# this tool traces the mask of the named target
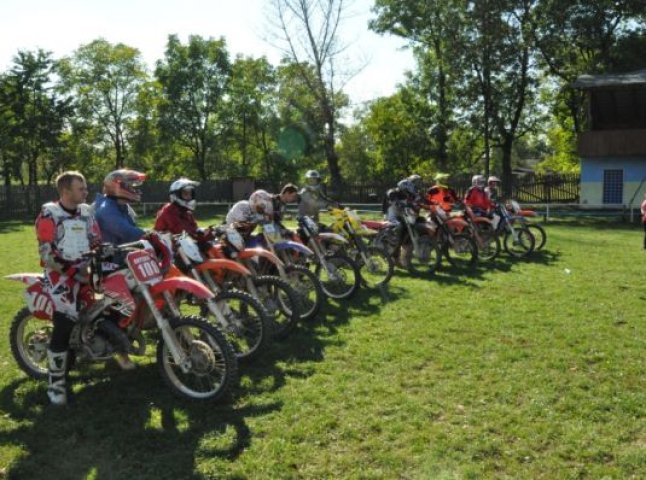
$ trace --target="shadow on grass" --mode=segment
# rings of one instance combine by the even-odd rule
[[[33,226],[34,222],[14,220],[7,220],[5,221],[0,221],[0,234],[14,232],[19,231],[29,226]]]
[[[165,388],[154,364],[139,365],[136,371],[96,374],[89,377],[71,375],[75,385],[86,383],[75,393],[71,406],[60,408],[47,405],[44,381],[39,384],[24,379],[13,382],[0,391],[0,409],[13,420],[14,427],[0,433],[0,445],[21,445],[22,453],[10,467],[8,478],[86,478],[91,474],[94,479],[128,478],[172,478],[193,479],[204,478],[196,472],[197,457],[216,458],[227,461],[235,460],[251,443],[251,433],[246,423],[247,418],[268,414],[280,408],[281,404],[251,405],[239,408],[233,406],[183,401],[175,397]]]

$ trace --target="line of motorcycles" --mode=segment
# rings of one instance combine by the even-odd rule
[[[252,235],[244,225],[209,227],[206,241],[199,241],[186,234],[150,236],[138,241],[122,245],[102,244],[85,255],[91,281],[80,294],[82,309],[70,337],[71,364],[103,362],[120,353],[143,356],[149,343],[156,343],[156,361],[161,377],[174,394],[193,400],[223,400],[237,386],[239,363],[248,362],[260,355],[274,339],[286,338],[299,322],[316,317],[326,299],[349,299],[361,287],[384,289],[394,274],[394,255],[401,249],[410,251],[410,269],[436,269],[444,256],[453,265],[472,265],[479,259],[494,259],[501,250],[501,243],[512,256],[525,256],[546,243],[543,227],[525,220],[534,213],[514,205],[511,212],[503,207],[494,219],[476,216],[466,208],[460,216],[432,207],[424,218],[415,207],[406,206],[406,229],[397,233],[388,222],[363,221],[356,212],[347,208],[330,208],[333,223],[325,228],[309,217],[299,217],[297,231],[286,230],[274,222],[261,223],[260,234]],[[47,379],[47,351],[52,331],[53,303],[43,288],[41,273],[21,273],[4,277],[25,283],[25,307],[16,314],[10,328],[11,351],[20,368],[34,379]]]

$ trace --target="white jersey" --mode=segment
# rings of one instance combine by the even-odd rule
[[[226,223],[229,224],[238,222],[257,223],[262,220],[262,216],[253,212],[252,211],[248,200],[242,200],[233,205],[233,206],[227,214],[226,219]]]

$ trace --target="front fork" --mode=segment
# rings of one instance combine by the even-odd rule
[[[162,338],[168,347],[175,362],[181,369],[184,373],[188,373],[191,368],[190,358],[185,354],[180,346],[167,318],[163,315],[155,305],[155,301],[150,292],[147,288],[143,288],[141,292],[149,307],[158,327],[162,334]],[[173,297],[169,291],[164,291],[163,296],[167,305],[174,316],[178,318],[181,314],[177,305]]]

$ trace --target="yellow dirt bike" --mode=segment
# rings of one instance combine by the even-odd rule
[[[344,246],[347,255],[355,261],[359,267],[362,283],[366,286],[371,288],[385,286],[390,280],[394,271],[394,261],[385,249],[371,244],[369,238],[374,237],[378,232],[365,226],[356,211],[345,208],[331,208],[330,213],[333,218],[333,223],[329,226],[333,232],[341,235],[348,240],[348,244]]]

